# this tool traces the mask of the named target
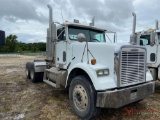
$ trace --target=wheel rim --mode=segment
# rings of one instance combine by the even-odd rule
[[[73,100],[75,105],[78,110],[83,112],[84,111],[87,109],[88,105],[88,96],[86,91],[82,85],[77,85],[74,87],[73,94]]]

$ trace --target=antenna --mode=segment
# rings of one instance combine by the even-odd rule
[[[64,21],[62,11],[62,10],[61,8],[61,12],[62,20],[62,24]]]

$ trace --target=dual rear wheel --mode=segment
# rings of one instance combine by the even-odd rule
[[[33,83],[39,82],[42,82],[43,80],[43,72],[35,72],[35,70],[34,63],[30,62],[27,62],[26,64],[26,68],[25,73],[26,71],[26,76],[29,80],[30,78]]]

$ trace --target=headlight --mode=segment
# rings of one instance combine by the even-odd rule
[[[109,75],[109,69],[99,69],[95,72],[97,72],[97,76],[105,76]]]

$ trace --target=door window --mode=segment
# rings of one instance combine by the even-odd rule
[[[57,30],[58,41],[59,40],[66,40],[65,29],[64,27]]]

